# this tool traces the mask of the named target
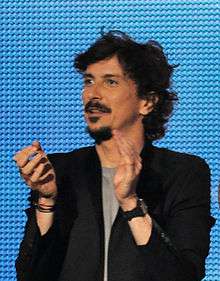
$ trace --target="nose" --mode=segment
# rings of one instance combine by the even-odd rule
[[[100,85],[96,84],[93,85],[89,87],[84,89],[83,92],[85,97],[90,100],[94,99],[101,100],[102,98],[102,91]]]

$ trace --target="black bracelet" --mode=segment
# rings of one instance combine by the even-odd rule
[[[45,205],[37,203],[38,202],[34,202],[33,204],[34,208],[38,210],[39,212],[46,213],[51,213],[55,211],[55,205],[47,206],[45,207],[47,208],[44,207]]]

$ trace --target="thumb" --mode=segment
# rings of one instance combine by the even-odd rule
[[[42,150],[42,148],[40,142],[37,140],[36,140],[32,142],[32,146],[35,146],[38,150]]]

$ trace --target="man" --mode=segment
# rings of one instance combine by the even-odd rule
[[[45,154],[38,141],[18,152],[14,158],[26,183],[31,187],[31,207],[27,210],[28,220],[16,265],[18,280],[27,281],[138,281],[192,281],[201,280],[204,276],[204,265],[209,247],[209,234],[212,223],[209,208],[210,201],[209,186],[210,182],[208,165],[198,157],[192,156],[154,147],[151,141],[163,137],[165,130],[165,125],[172,110],[176,95],[169,89],[173,66],[169,65],[160,45],[152,40],[140,45],[121,32],[109,32],[96,41],[87,51],[77,56],[75,60],[75,66],[84,77],[83,102],[88,132],[95,140],[95,147],[82,148],[68,153]]]

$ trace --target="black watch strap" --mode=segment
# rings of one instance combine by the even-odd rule
[[[137,201],[137,206],[133,209],[129,211],[123,212],[123,216],[126,220],[130,221],[132,219],[136,217],[143,217],[148,213],[148,209],[143,199],[138,198]]]

